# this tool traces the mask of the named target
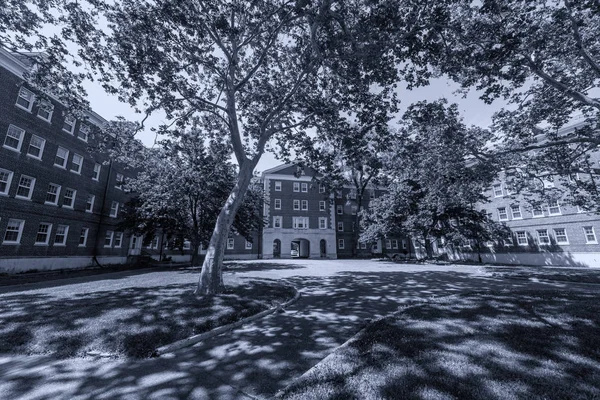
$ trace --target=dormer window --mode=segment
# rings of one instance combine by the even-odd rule
[[[23,87],[21,87],[19,91],[19,92],[16,104],[19,107],[29,112],[31,112],[31,110],[33,106],[34,98],[34,93],[29,90]]]

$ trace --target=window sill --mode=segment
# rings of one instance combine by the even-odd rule
[[[34,246],[47,246],[50,244],[46,243],[34,243]]]
[[[33,159],[40,161],[42,161],[42,158],[37,156],[35,156],[31,154],[27,153],[26,156]]]
[[[58,205],[57,203],[45,202],[44,201],[44,205],[58,206]]]
[[[26,197],[15,195],[15,199],[17,199],[27,201],[31,201],[31,198],[30,197]]]
[[[78,171],[70,170],[70,172],[78,175],[81,175],[81,171]]]
[[[53,166],[61,169],[66,170],[66,166],[58,165],[59,164],[54,164]]]
[[[17,149],[14,148],[9,146],[3,145],[2,147],[6,149],[20,154],[21,150],[20,152],[20,147]]]
[[[38,118],[50,124],[53,122],[51,122],[52,118],[52,115],[50,115],[49,119],[47,119],[39,115],[37,115],[37,119]]]
[[[29,113],[32,113],[32,108],[33,104],[31,104],[30,108],[26,108],[21,105],[17,103],[15,103],[15,105],[16,107]]]
[[[53,246],[56,247],[66,247],[66,244],[64,243],[54,243]]]
[[[20,242],[2,242],[2,245],[20,245]]]

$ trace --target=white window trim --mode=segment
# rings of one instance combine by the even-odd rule
[[[8,173],[8,178],[6,182],[6,188],[5,192],[0,192],[0,195],[3,196],[8,196],[10,191],[11,186],[13,177],[14,176],[14,172],[12,171],[0,168],[0,172],[4,172]]]
[[[67,225],[57,225],[57,229],[55,231],[54,237],[53,246],[66,246],[68,235],[69,230],[69,226]],[[61,243],[56,243],[56,238],[59,227],[60,227],[63,226],[65,227],[64,238],[63,242]]]
[[[33,105],[35,101],[35,94],[31,91],[21,86],[19,89],[17,101],[14,105],[21,109],[31,113],[32,111]],[[23,107],[22,105],[18,104],[18,98],[20,98],[21,92],[23,90],[29,92],[31,95],[31,99],[29,100],[30,104],[29,103],[29,108]]]
[[[85,212],[89,213],[93,213],[93,211],[95,200],[95,195],[88,195],[92,197],[91,201],[91,205],[89,210],[88,211],[87,205],[89,204],[87,200],[86,201],[86,207]]]
[[[66,132],[72,135],[73,135],[75,130],[76,124],[77,121],[75,117],[67,115],[68,116],[65,116],[63,123],[62,131]],[[71,118],[73,122],[70,130],[65,129],[65,125],[66,125],[68,120],[71,120]]]
[[[36,231],[35,236],[34,246],[47,246],[49,245],[50,237],[51,237],[52,229],[53,224],[45,222],[40,222],[40,225],[44,224],[48,225],[48,230],[46,234],[46,241],[44,242],[37,242],[37,236],[40,232],[39,233],[39,228],[40,226],[38,224],[38,231]]]
[[[69,150],[61,146],[59,146],[56,153],[54,161],[54,166],[61,168],[66,170],[67,168],[69,156]],[[63,165],[59,164],[56,163],[56,158],[58,157],[58,153],[60,149],[62,149],[66,151],[66,154],[64,158],[64,162]]]
[[[495,198],[504,197],[503,185],[501,184],[497,184],[492,186],[492,190],[494,197]],[[497,194],[496,191],[496,187],[499,186],[500,186],[500,194]]]
[[[535,232],[537,232],[538,244],[544,246],[551,245],[551,239],[547,229],[542,229]],[[545,232],[546,237],[545,237],[548,241],[549,242],[542,243],[542,237],[541,232]]]
[[[65,191],[63,195],[63,202],[62,206],[63,208],[72,209],[74,208],[76,198],[77,190],[70,188],[65,188]],[[72,204],[70,205],[65,205],[65,203],[64,203],[67,190],[72,190],[73,194],[72,199]]]
[[[40,115],[40,111],[42,111],[43,110],[42,103],[46,103],[46,104],[48,103],[44,101],[43,100],[38,109],[37,116],[39,118],[46,122],[51,123],[54,110],[54,106],[51,104],[49,104],[50,108],[48,118],[44,118],[44,117]]]
[[[116,173],[116,175],[115,188],[119,190],[123,190],[124,175],[120,173]]]
[[[586,241],[586,244],[596,244],[598,243],[597,238],[594,227],[592,226],[586,226],[582,227],[582,228],[584,232],[584,236]],[[589,241],[588,238],[585,228],[589,228],[588,227],[592,229],[592,234],[594,235],[594,239],[593,241]]]
[[[227,241],[227,245],[226,245],[228,250],[233,250],[235,246],[235,242],[234,238],[228,238]]]
[[[84,241],[83,243],[79,243],[78,246],[79,247],[86,247],[87,243],[88,236],[89,232],[89,228],[85,227],[83,227],[82,230],[83,232],[85,229]],[[81,239],[81,232],[80,235],[79,239]]]
[[[554,233],[554,236],[557,244],[560,245],[568,245],[570,244],[566,230],[566,228],[555,228],[553,229]],[[563,242],[559,242],[559,235],[557,234],[557,230],[561,230],[564,232],[564,236],[566,239],[567,240]]]
[[[326,211],[326,202],[324,201],[319,201],[319,211],[322,212]]]
[[[253,243],[248,241],[247,239],[245,242],[245,250],[251,250],[253,247]]]
[[[529,244],[527,233],[526,231],[517,231],[516,233],[515,231],[515,236],[517,243],[517,245],[522,246],[528,246]],[[519,233],[522,232],[523,232],[525,236],[525,243],[520,243],[519,238]]]
[[[35,186],[36,180],[36,178],[22,174],[19,179],[19,181],[17,185],[17,192],[20,185],[20,181],[22,177],[29,178],[31,179],[31,185],[29,189],[28,197],[22,196],[15,193],[15,198],[18,199],[27,200],[31,200]]]
[[[70,172],[80,175],[82,170],[84,159],[84,157],[76,153],[74,153],[71,161],[71,165]],[[75,161],[74,162],[76,156],[81,158],[80,159],[81,163],[80,164],[76,164]],[[78,166],[78,169],[76,170],[73,169],[73,166]]]
[[[392,239],[392,248],[394,249],[398,249],[398,240],[396,239]]]
[[[80,141],[81,140],[85,142],[89,142],[88,141],[90,130],[89,126],[87,124],[81,123],[79,128],[79,132],[85,134],[85,138],[81,137],[78,133],[77,137]]]
[[[341,250],[345,249],[345,243],[344,239],[338,239],[338,249],[343,249]]]
[[[277,210],[281,210],[281,199],[274,199],[274,209]]]
[[[319,193],[325,193],[325,186],[320,184],[319,187]]]
[[[511,212],[512,219],[514,220],[518,220],[523,219],[523,214],[521,209],[520,206],[511,206],[510,208]],[[515,207],[519,210],[518,211],[519,216],[517,217],[515,217],[515,213],[513,209]]]
[[[122,248],[124,235],[123,232],[114,232],[113,243],[113,247],[116,248]],[[117,239],[117,238],[118,236],[120,239],[118,246],[116,243]]]
[[[535,208],[532,209],[532,217],[535,218],[541,218],[545,217],[544,211],[543,207],[540,206],[538,209],[540,212],[541,210],[541,215],[535,215]]]
[[[282,227],[282,217],[280,216],[274,216],[273,219],[273,228],[276,229],[281,229]],[[277,226],[276,221],[279,221],[279,226]]]
[[[308,184],[306,183],[301,183],[301,192],[306,193],[308,192]]]
[[[101,171],[101,164],[97,163],[95,163],[93,173],[97,176],[92,176],[92,180],[97,181],[99,181],[99,179]],[[96,171],[97,169],[97,173],[96,175]]]
[[[298,182],[293,182],[293,192],[300,192],[300,183]]]
[[[113,244],[114,235],[114,231],[110,230],[107,230],[105,235],[103,244],[104,243],[103,247],[106,248],[111,248]],[[106,242],[106,238],[109,233],[110,233],[110,242],[107,246]]]
[[[3,240],[2,244],[5,245],[16,245],[20,244],[21,239],[25,221],[24,220],[14,219],[9,219],[8,222],[9,225],[11,220],[12,221],[16,221],[20,224],[19,225],[17,236],[17,239],[14,241],[7,241],[5,240],[7,229],[8,231],[8,225],[7,226],[4,232],[4,235],[2,236]]]
[[[293,200],[293,210],[297,211],[300,210],[300,200]]]
[[[274,188],[275,191],[280,192],[282,191],[282,182],[280,181],[275,181]]]
[[[506,208],[507,207],[501,207],[497,209],[498,215],[498,216],[499,221],[507,221],[509,220],[508,216],[508,212]],[[504,209],[505,218],[502,218],[500,210],[503,209]]]
[[[60,195],[62,188],[61,186],[53,183],[49,183],[49,186],[52,185],[57,187],[55,202],[51,202],[46,200],[46,198],[44,200],[44,204],[48,205],[52,205],[57,206],[60,198]],[[48,189],[46,192],[46,197],[49,191]],[[50,187],[47,188],[50,189]]]
[[[343,215],[343,206],[341,205],[337,205],[336,207],[336,211],[337,215]]]
[[[309,217],[301,216],[303,217],[298,216],[294,216],[296,217],[293,217],[293,229],[309,229]],[[298,221],[300,221],[301,219],[303,227],[299,227]]]
[[[342,221],[338,221],[337,224],[337,231],[339,232],[343,232],[344,230],[344,225]]]
[[[560,204],[557,200],[556,205],[558,208],[558,213],[553,213],[550,211],[551,207],[550,203],[548,206],[548,212],[549,216],[555,216],[562,215],[562,211],[560,205]]]
[[[3,147],[9,150],[20,153],[24,139],[25,135],[25,130],[14,125],[10,124],[6,132],[2,147]],[[6,140],[8,137],[8,132],[10,131],[11,127],[12,127],[20,131],[20,136],[18,141],[18,145],[16,149],[10,146],[6,146]]]
[[[110,208],[109,215],[112,218],[117,218],[118,214],[119,206],[119,202],[115,201],[113,201]],[[114,209],[113,207],[116,203],[116,207]],[[113,213],[113,208],[114,210],[114,216]]]
[[[308,200],[301,200],[301,210],[304,211],[308,211]],[[306,204],[306,208],[305,206]]]
[[[327,229],[327,217],[319,217],[319,229]],[[323,221],[323,225],[322,223]]]
[[[42,158],[45,146],[46,140],[36,135],[32,135],[30,139],[29,146],[27,147],[27,151],[26,156],[37,160],[42,160]],[[40,139],[42,142],[40,149],[39,156],[36,156],[28,152],[31,147],[31,141],[34,137]]]

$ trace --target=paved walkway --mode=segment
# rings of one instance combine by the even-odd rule
[[[269,262],[269,268],[256,262],[245,262],[244,267],[228,272],[226,279],[250,278],[283,279],[301,289],[302,297],[285,311],[256,321],[192,347],[159,358],[139,361],[112,361],[88,359],[73,359],[58,361],[50,357],[0,356],[0,398],[13,399],[154,399],[242,399],[269,398],[318,362],[351,337],[371,320],[397,310],[401,305],[429,298],[479,290],[495,290],[516,291],[534,288],[544,289],[595,290],[589,286],[554,282],[537,282],[497,279],[483,273],[475,266],[400,265],[391,263],[354,260],[316,261],[291,260]],[[186,274],[193,281],[197,276]]]

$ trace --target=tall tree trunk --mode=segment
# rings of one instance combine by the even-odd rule
[[[222,266],[226,241],[236,214],[243,201],[243,198],[248,188],[253,175],[253,171],[257,161],[246,160],[240,167],[237,181],[219,214],[210,240],[197,287],[195,293],[201,295],[215,294],[223,292],[224,288],[222,276]]]

